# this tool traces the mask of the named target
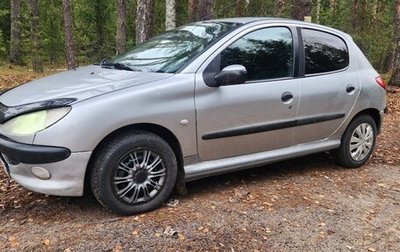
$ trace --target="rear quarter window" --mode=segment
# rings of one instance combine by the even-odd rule
[[[343,39],[339,37],[332,34],[320,31],[309,29],[302,29],[303,42],[304,46],[305,54],[305,75],[324,73],[341,70],[346,68],[349,64],[349,55],[347,46]]]

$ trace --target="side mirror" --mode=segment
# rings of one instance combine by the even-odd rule
[[[215,79],[219,87],[220,86],[229,85],[242,84],[247,81],[247,72],[246,68],[242,65],[229,65],[221,70],[221,72],[216,75],[215,74]]]

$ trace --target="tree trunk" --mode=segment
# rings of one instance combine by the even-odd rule
[[[154,0],[138,0],[137,3],[136,25],[136,43],[138,44],[143,42],[151,38],[153,30],[153,26],[154,4]]]
[[[117,23],[116,42],[116,53],[119,54],[125,51],[126,47],[126,4],[125,0],[117,0],[117,18],[116,25]]]
[[[197,21],[197,0],[189,0],[188,3],[189,18],[189,22],[193,22]]]
[[[394,68],[394,60],[395,52],[393,51],[391,51],[386,55],[384,65],[383,72],[387,72],[385,73],[392,71]]]
[[[336,4],[335,0],[329,0],[329,8],[332,14],[335,10]]]
[[[373,2],[372,11],[372,17],[374,21],[375,21],[377,17],[378,7],[378,0],[374,0]]]
[[[320,22],[321,6],[321,0],[317,0],[316,15],[316,23],[319,24]]]
[[[241,17],[243,16],[244,4],[243,0],[237,0],[236,3],[236,15],[237,17]]]
[[[63,10],[64,28],[64,32],[65,42],[66,52],[67,66],[68,70],[73,69],[77,66],[76,65],[74,55],[73,36],[72,25],[71,4],[71,0],[62,0]]]
[[[32,48],[31,53],[32,63],[32,67],[35,72],[43,72],[43,65],[40,50],[40,43],[39,22],[39,11],[38,0],[28,0],[27,3],[28,3],[28,7],[30,11],[30,27]]]
[[[95,7],[94,7],[96,15],[95,14],[95,18],[96,30],[97,40],[95,44],[95,49],[94,54],[98,56],[98,60],[99,59],[103,58],[105,53],[104,49],[105,35],[105,22],[107,22],[105,19],[105,11],[106,9],[105,4],[105,0],[95,0]]]
[[[276,12],[276,16],[278,17],[282,16],[283,10],[284,12],[285,1],[283,0],[277,0],[276,3],[275,8]]]
[[[166,17],[165,24],[166,30],[170,30],[175,28],[176,26],[176,5],[175,0],[166,0]]]
[[[11,0],[11,23],[10,44],[10,61],[12,64],[16,64],[18,65],[22,64],[21,53],[21,9],[20,0]]]
[[[356,31],[358,26],[358,21],[359,17],[358,19],[359,11],[359,4],[358,0],[353,0],[353,6],[352,21],[352,25],[353,31]]]
[[[369,17],[367,16],[369,16],[368,13],[369,15],[367,8],[367,1],[363,0],[362,2],[361,0],[361,15],[360,19],[361,27],[360,25],[361,31],[364,31],[366,27],[365,27],[367,23]]]
[[[396,0],[395,6],[394,21],[394,25],[396,40],[396,46],[394,60],[394,70],[389,82],[389,85],[400,86],[400,0]]]
[[[49,61],[51,65],[54,65],[56,61],[56,39],[54,36],[50,36],[49,41]],[[51,18],[49,21],[50,30],[53,31],[56,29],[57,29],[54,23],[54,20]],[[50,9],[49,13],[53,13],[55,10],[54,0],[50,0]]]
[[[213,18],[213,14],[212,10],[213,0],[201,0],[200,5],[200,14],[201,20],[208,20]]]
[[[311,16],[311,12],[312,0],[295,0],[293,1],[292,12],[292,17],[295,19],[303,21],[305,16]]]

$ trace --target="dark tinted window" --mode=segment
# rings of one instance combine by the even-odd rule
[[[349,63],[349,57],[347,47],[344,41],[338,37],[327,33],[308,29],[303,29],[302,32],[305,50],[305,59],[306,63],[305,68],[305,73],[310,74],[321,73],[339,70],[347,67]]]
[[[248,74],[248,80],[255,80],[279,78],[292,76],[293,68],[293,41],[291,33],[289,29],[282,27],[278,27],[274,28],[268,28],[251,32],[235,42],[227,48],[221,53],[221,70],[228,65],[239,64],[246,67]]]

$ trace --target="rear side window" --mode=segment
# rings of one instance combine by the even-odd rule
[[[319,31],[308,29],[303,29],[302,32],[304,46],[305,52],[305,74],[314,74],[330,72],[340,70],[346,68],[349,64],[349,56],[347,47],[344,41],[340,38],[334,35],[327,33]]]
[[[293,42],[292,35],[289,29],[284,27],[274,27],[262,29],[249,33],[232,44],[221,53],[221,70],[225,67],[230,65],[237,64],[243,65],[247,71],[249,81],[271,79],[287,77],[291,77],[293,73]]]

